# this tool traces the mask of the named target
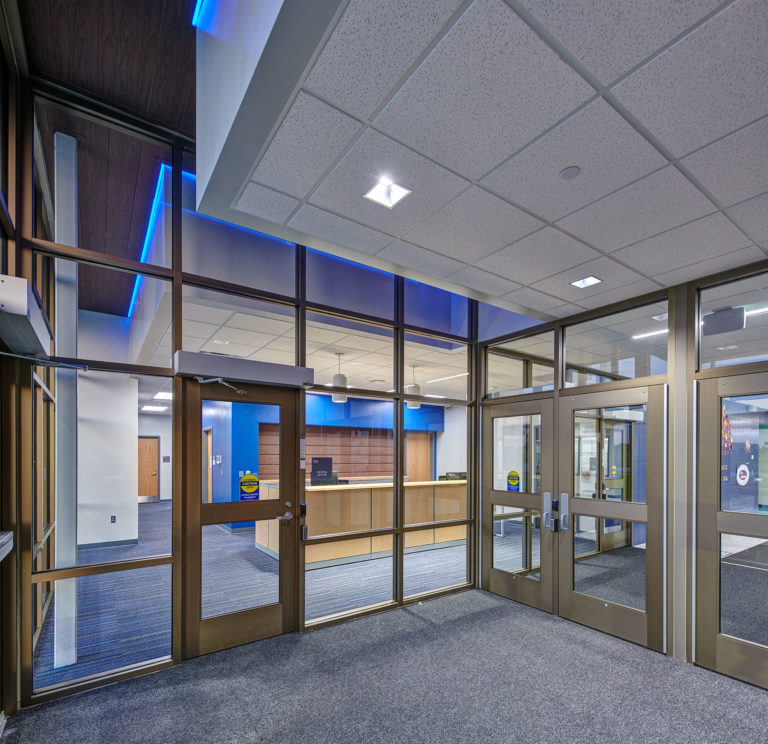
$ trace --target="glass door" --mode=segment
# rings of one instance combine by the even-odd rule
[[[664,649],[664,606],[665,413],[666,385],[561,397],[559,423],[558,564],[558,612],[562,616],[660,651]]]
[[[300,499],[298,475],[298,442],[296,434],[296,391],[245,386],[236,390],[217,384],[202,384],[185,380],[185,511],[184,520],[185,562],[183,568],[184,595],[183,642],[185,658],[295,630],[297,623],[297,516]]]
[[[699,409],[700,413],[696,513],[696,663],[762,687],[768,687],[768,529],[768,374],[754,374],[735,377],[702,380],[700,388]]]
[[[490,591],[550,612],[553,608],[553,577],[552,488],[553,466],[551,443],[552,442],[552,398],[488,406],[484,410],[483,524],[482,585]]]
[[[666,386],[656,386],[564,397],[560,399],[559,450],[559,615],[661,651],[664,646],[664,467]]]

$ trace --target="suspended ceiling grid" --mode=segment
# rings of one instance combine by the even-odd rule
[[[200,206],[224,197],[230,206],[227,218],[377,265],[433,277],[442,285],[540,317],[564,316],[765,258],[768,250],[768,85],[768,4],[761,0],[667,2],[663,0],[557,2],[553,0],[438,0],[428,3],[352,0],[313,56],[265,141],[239,142],[241,157],[251,168],[213,181]],[[361,198],[383,174],[414,192],[390,210]],[[569,283],[592,273],[603,282],[582,290]],[[579,177],[566,182],[558,173],[572,164],[582,168]]]

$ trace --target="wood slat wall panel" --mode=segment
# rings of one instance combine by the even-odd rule
[[[366,477],[393,477],[393,436],[391,431],[374,429],[361,429],[338,427],[306,426],[306,448],[308,463],[314,457],[329,456],[333,458],[333,469],[337,471],[340,479]],[[271,480],[278,478],[278,457],[274,454],[279,452],[279,428],[277,424],[261,424],[259,431],[259,459],[260,479]]]

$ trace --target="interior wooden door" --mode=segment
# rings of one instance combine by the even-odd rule
[[[432,465],[431,458],[432,449],[431,432],[408,431],[406,435],[406,474],[409,482],[423,482],[431,480]]]
[[[159,439],[155,437],[138,437],[138,501],[143,502],[157,501],[159,497]]]

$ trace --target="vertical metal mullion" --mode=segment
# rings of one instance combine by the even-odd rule
[[[542,449],[546,446],[551,447],[551,456],[553,496],[559,499],[560,492],[570,492],[571,488],[570,484],[561,482],[560,453],[560,437],[562,428],[560,424],[560,395],[564,392],[565,376],[565,326],[559,322],[554,328],[554,384],[551,435],[550,443],[545,442],[542,436]],[[553,535],[552,566],[552,583],[551,606],[554,614],[560,614],[560,567],[561,561],[560,550],[563,533],[558,532]],[[552,518],[559,519],[559,514]]]
[[[183,518],[185,485],[183,464],[184,412],[183,402],[184,390],[181,378],[173,378],[172,431],[173,472],[172,495],[172,554],[174,558],[172,569],[172,659],[177,662],[181,660],[186,624],[183,614],[184,561],[183,548]],[[183,245],[182,226],[182,189],[183,145],[177,138],[172,146],[172,176],[171,201],[172,209],[171,252],[173,274],[172,287],[172,353],[182,349],[183,337],[182,299],[183,295],[182,278]]]
[[[395,558],[393,596],[397,604],[402,604],[404,595],[404,560],[405,534],[401,531],[405,521],[405,489],[404,485],[405,467],[404,415],[402,394],[404,393],[405,333],[404,328],[405,314],[404,299],[405,281],[403,277],[395,276],[395,330],[394,377],[395,396],[393,401],[394,411],[393,423],[394,427],[394,483],[393,496],[395,501],[394,510],[394,526],[401,530],[394,535],[395,544],[393,548]]]
[[[468,305],[469,321],[469,407],[467,419],[467,463],[468,467],[467,480],[468,491],[467,516],[471,521],[467,528],[467,580],[475,586],[479,586],[480,547],[482,543],[480,538],[482,526],[480,517],[479,468],[480,459],[479,450],[481,445],[480,436],[480,405],[483,383],[482,355],[479,343],[479,302],[470,298]]]
[[[306,247],[302,245],[296,245],[296,279],[295,290],[297,297],[296,328],[296,361],[298,366],[306,366]],[[302,633],[305,629],[305,549],[300,533],[296,539],[297,553],[295,560],[297,630]],[[300,390],[297,395],[296,425],[299,442],[306,441],[306,390]],[[306,468],[302,470],[300,462],[297,482],[298,500],[300,504],[306,503],[305,487],[306,479]],[[299,531],[305,520],[301,517],[299,521]]]

